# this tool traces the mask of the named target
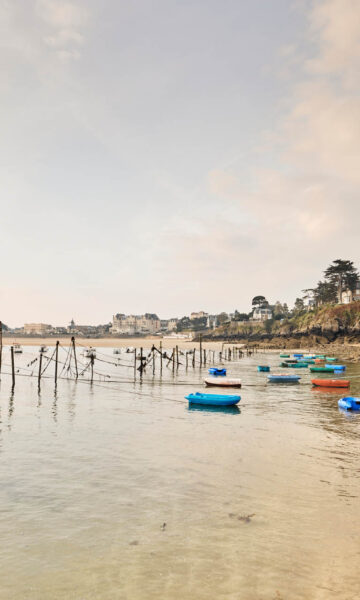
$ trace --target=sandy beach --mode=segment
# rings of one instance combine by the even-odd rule
[[[199,342],[195,342],[190,340],[179,339],[161,338],[157,336],[142,338],[84,338],[80,337],[75,339],[77,345],[108,348],[133,347],[149,349],[154,345],[158,347],[161,341],[164,348],[172,348],[176,346],[182,349],[188,349],[199,348]],[[57,339],[63,346],[67,346],[72,342],[70,337],[49,338],[31,337],[7,337],[3,336],[3,346],[9,346],[18,343],[23,346],[39,346],[43,345],[50,346],[55,346]],[[204,341],[201,346],[205,349],[220,350],[226,346],[231,346],[241,347],[245,344],[240,343],[236,344],[232,342]]]

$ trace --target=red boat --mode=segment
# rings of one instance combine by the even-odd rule
[[[350,387],[350,382],[349,380],[339,379],[314,379],[313,378],[312,383],[314,386],[332,388],[346,388]]]

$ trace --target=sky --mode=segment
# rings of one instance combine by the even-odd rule
[[[360,268],[359,244],[360,200],[360,3],[356,0],[151,0],[0,0],[0,149],[1,253],[0,320],[15,327],[29,321],[65,325],[73,318],[78,323],[109,323],[113,314],[155,312],[162,318],[186,315],[195,310],[249,312],[252,297],[259,294],[291,305],[303,289],[315,285],[330,262],[336,258],[351,259]]]

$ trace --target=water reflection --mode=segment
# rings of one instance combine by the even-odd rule
[[[215,413],[232,414],[240,414],[241,412],[240,408],[236,405],[232,406],[222,406],[224,407],[219,406],[201,405],[189,404],[187,408],[189,412]]]

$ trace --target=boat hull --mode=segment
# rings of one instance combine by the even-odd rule
[[[298,383],[301,378],[300,376],[294,375],[268,375],[268,379],[269,383]]]
[[[241,386],[241,379],[237,379],[223,378],[219,379],[215,377],[207,378],[205,378],[204,382],[208,388],[213,386],[226,388],[229,387],[233,387],[240,388]]]
[[[341,380],[333,379],[312,379],[312,384],[317,387],[336,388],[347,388],[351,385],[349,380],[345,380],[339,379]]]
[[[227,371],[225,368],[221,369],[215,368],[209,368],[208,371],[208,373],[214,376],[226,376]]]
[[[335,367],[311,367],[310,370],[311,372],[315,373],[319,372],[323,373],[333,373],[335,369],[333,368]]]
[[[197,393],[190,394],[184,397],[189,401],[189,404],[195,404],[211,406],[232,406],[238,404],[240,401],[241,397],[237,395],[206,394],[197,392]]]
[[[356,411],[360,411],[360,398],[352,397],[346,397],[339,400],[338,403],[339,408],[346,410]]]
[[[270,366],[258,366],[257,369],[260,372],[269,372],[270,370]]]

